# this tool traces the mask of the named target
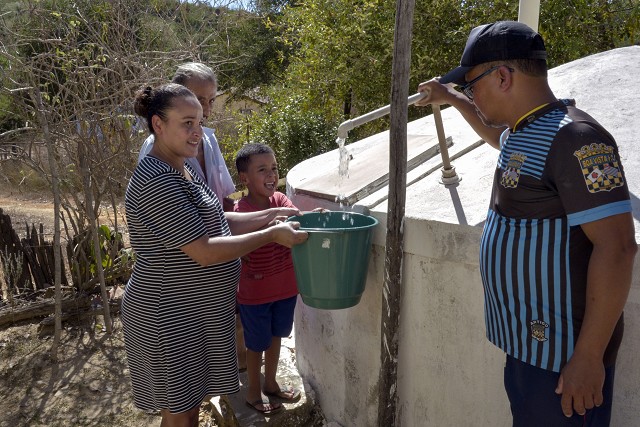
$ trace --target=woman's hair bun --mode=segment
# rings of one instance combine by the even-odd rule
[[[136,114],[142,117],[147,117],[149,105],[152,97],[153,88],[150,86],[148,86],[143,89],[141,89],[136,93],[134,103],[134,110]]]

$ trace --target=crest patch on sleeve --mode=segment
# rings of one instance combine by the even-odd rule
[[[602,143],[598,144],[594,143],[590,145],[586,145],[574,152],[574,156],[578,159],[588,191],[591,193],[596,193],[600,191],[610,191],[614,188],[624,186],[624,178],[618,161],[614,153],[614,148]]]

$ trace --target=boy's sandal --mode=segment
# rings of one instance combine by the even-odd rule
[[[275,391],[271,392],[267,390],[263,390],[263,393],[267,396],[278,398],[284,401],[289,402],[295,402],[300,398],[301,394],[300,390],[292,387],[281,387],[280,390]]]
[[[280,404],[275,405],[267,400],[259,399],[253,402],[245,401],[246,405],[259,412],[265,415],[272,415],[281,411],[284,407]],[[272,409],[265,409],[268,405]]]

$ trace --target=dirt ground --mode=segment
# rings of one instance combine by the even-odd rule
[[[158,413],[148,414],[136,409],[133,404],[120,318],[116,314],[113,318],[113,332],[110,336],[102,328],[102,316],[64,321],[57,362],[52,359],[51,352],[54,328],[41,326],[41,318],[0,329],[0,427],[60,427],[64,426],[159,427],[161,419]],[[53,239],[53,206],[50,195],[12,191],[0,185],[0,210],[10,215],[14,230],[23,238],[26,233],[26,224],[43,224],[46,239]],[[204,404],[200,414],[199,427],[216,427],[212,404]],[[326,425],[320,407],[316,405],[312,412],[312,417],[305,426]]]
[[[0,399],[2,406],[0,413],[0,427],[112,426],[121,427],[160,426],[160,414],[145,414],[133,406],[125,355],[121,324],[118,317],[114,315],[114,327],[112,336],[103,332],[100,318],[91,317],[80,320],[65,322],[57,360],[53,361],[51,354],[53,329],[39,327],[41,319],[0,329]],[[53,207],[46,197],[34,194],[28,195],[0,189],[0,208],[10,215],[14,228],[22,238],[25,229],[24,223],[43,223],[46,234],[53,233]],[[204,410],[201,414],[201,426],[213,425],[209,416]]]
[[[132,404],[120,322],[116,317],[114,333],[110,336],[104,333],[89,320],[84,324],[65,324],[57,362],[52,361],[51,354],[52,333],[40,333],[37,323],[17,325],[0,331],[0,393],[3,409],[0,419],[0,427],[29,426],[35,427],[46,426],[160,426],[160,417],[156,414],[146,414],[136,410]]]

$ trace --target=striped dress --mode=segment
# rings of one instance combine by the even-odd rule
[[[132,247],[136,255],[134,270],[126,289],[122,304],[122,318],[125,343],[135,405],[142,410],[153,411],[167,409],[173,413],[185,412],[199,405],[206,396],[235,393],[239,388],[238,372],[235,351],[235,298],[240,269],[240,259],[203,268],[178,248],[203,236],[229,236],[230,231],[221,206],[213,192],[199,179],[191,168],[187,167],[194,179],[190,182],[178,171],[156,158],[147,156],[140,162],[131,179],[125,197],[126,214]]]

